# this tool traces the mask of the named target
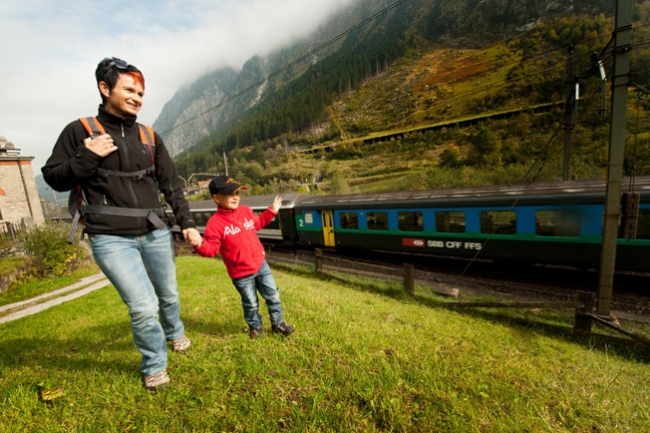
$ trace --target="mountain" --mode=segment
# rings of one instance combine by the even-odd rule
[[[239,72],[226,68],[207,74],[188,87],[179,90],[164,107],[154,126],[162,135],[173,156],[183,153],[214,132],[242,121],[242,116],[265,99],[271,98],[283,90],[289,94],[287,86],[312,70],[319,69],[313,80],[329,81],[337,76],[348,76],[349,70],[363,68],[382,71],[410,50],[430,46],[476,49],[510,38],[554,17],[585,13],[591,15],[614,12],[612,2],[605,0],[424,0],[398,1],[387,6],[385,2],[374,0],[361,0],[337,14],[309,37],[291,46],[263,57],[256,56],[250,59]],[[322,105],[315,109],[318,113],[308,115],[307,124],[325,119]],[[358,81],[339,84],[340,89],[326,88],[327,92],[350,90],[359,86]],[[292,129],[303,129],[304,122],[292,120],[284,124]],[[282,110],[281,103],[276,102],[272,109]],[[347,62],[347,70],[342,70],[339,62]],[[306,80],[301,85],[309,86],[314,83]],[[326,62],[329,69],[320,67]],[[285,101],[292,98],[284,95]],[[326,97],[323,102],[330,102]]]
[[[42,174],[38,173],[35,177],[35,181],[37,188],[39,196],[53,203],[55,199],[61,204],[64,199],[67,203],[67,198],[70,192],[57,192],[52,190],[52,189],[45,181]]]
[[[318,29],[311,39],[300,41],[292,46],[280,50],[266,57],[254,56],[245,63],[239,72],[229,68],[224,68],[208,73],[186,88],[179,89],[169,102],[163,108],[153,127],[160,133],[169,149],[172,156],[178,155],[228,122],[236,121],[239,115],[253,106],[269,91],[303,73],[309,64],[295,60],[305,52],[311,52],[316,45],[331,38],[333,32],[342,31],[349,13],[343,13],[331,26]],[[309,59],[312,63],[317,61],[320,56],[325,55],[334,49],[334,46],[320,50],[317,55]],[[274,76],[273,81],[268,76]]]
[[[223,117],[221,112],[216,115],[203,115],[210,112],[210,107],[234,91],[235,83],[239,73],[231,69],[223,69],[213,72],[201,78],[190,86],[179,90],[173,98],[167,103],[154,124],[154,128],[159,131],[173,130],[171,134],[162,134],[167,135],[165,143],[172,155],[180,153],[187,144],[196,142],[207,135],[228,119]]]

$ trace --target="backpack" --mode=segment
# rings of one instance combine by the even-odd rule
[[[74,235],[79,224],[83,224],[83,218],[86,213],[99,213],[118,216],[147,217],[157,228],[164,228],[166,225],[155,212],[155,209],[147,209],[125,208],[101,205],[92,205],[88,204],[83,190],[83,185],[80,184],[71,190],[68,200],[68,209],[73,218],[68,243],[72,244],[74,240]],[[138,123],[140,139],[143,144],[148,150],[152,164],[149,168],[133,172],[121,172],[102,169],[98,169],[98,173],[103,176],[135,177],[141,178],[147,175],[154,175],[155,171],[155,160],[153,150],[155,145],[154,132],[153,127],[144,125]],[[92,139],[106,133],[104,128],[96,117],[78,118]],[[84,234],[82,230],[81,237],[83,239]]]

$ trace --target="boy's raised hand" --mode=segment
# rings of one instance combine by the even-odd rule
[[[276,213],[278,213],[280,208],[282,204],[282,199],[280,196],[276,196],[273,202],[272,207],[273,211]]]

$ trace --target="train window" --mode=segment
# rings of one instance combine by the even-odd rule
[[[480,232],[486,234],[516,234],[516,211],[482,211],[480,214]]]
[[[214,213],[208,212],[195,212],[193,216],[194,221],[197,226],[205,226],[212,215]]]
[[[280,220],[279,216],[275,215],[277,216],[266,226],[265,225],[265,229],[280,229]],[[258,216],[262,214],[264,212],[262,211],[258,211],[253,213]]]
[[[400,231],[423,231],[423,212],[398,212],[398,223]]]
[[[358,216],[356,212],[341,212],[339,216],[339,221],[341,229],[358,229]]]
[[[368,212],[367,215],[367,225],[369,230],[388,230],[388,214],[385,212]]]
[[[208,211],[203,213],[203,220],[205,221],[204,225],[205,223],[206,225],[209,220],[214,214],[214,212]]]
[[[573,209],[563,210],[543,210],[535,212],[536,228],[536,234],[542,236],[580,236],[580,215],[579,210]]]
[[[436,229],[438,232],[459,233],[464,233],[466,228],[465,217],[465,213],[461,211],[443,211],[439,212],[436,212]]]
[[[637,234],[636,239],[650,239],[650,209],[639,209],[637,227]]]

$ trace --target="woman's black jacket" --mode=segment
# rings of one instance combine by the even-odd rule
[[[110,173],[131,173],[146,169],[152,165],[151,154],[140,138],[136,117],[117,117],[100,106],[97,118],[107,133],[111,135],[118,150],[103,158],[85,147],[83,142],[89,134],[79,120],[73,121],[64,128],[55,145],[52,154],[41,170],[48,185],[57,191],[67,191],[82,185],[87,204],[154,210],[166,224],[171,225],[165,214],[161,194],[165,204],[173,210],[176,222],[182,229],[196,227],[189,211],[189,206],[183,195],[182,182],[160,136],[155,133],[155,145],[152,149],[155,163],[155,172],[141,177],[124,177]],[[151,231],[157,228],[144,216],[139,217],[88,213],[84,215],[85,234],[140,235]]]

